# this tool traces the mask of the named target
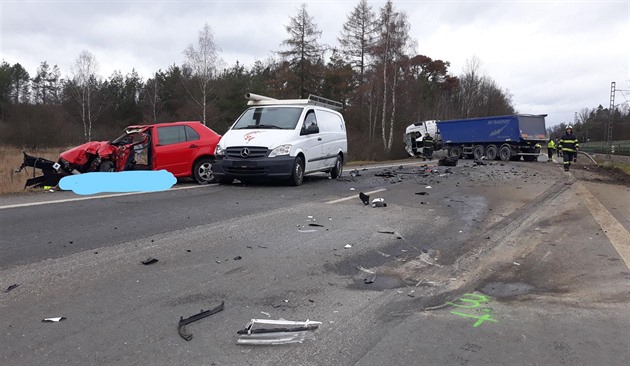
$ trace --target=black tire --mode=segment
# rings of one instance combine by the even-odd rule
[[[99,172],[114,172],[115,169],[114,164],[112,161],[106,160],[107,161],[102,161],[99,166]]]
[[[304,175],[304,161],[302,157],[300,156],[296,156],[292,172],[291,177],[289,180],[289,183],[294,186],[299,186],[303,183]]]
[[[340,177],[341,177],[343,170],[343,162],[341,156],[338,155],[336,159],[334,167],[331,169],[330,174],[332,179],[336,179]]]
[[[481,159],[484,155],[484,147],[481,145],[476,145],[473,149],[473,159],[476,160],[481,160]]]
[[[459,159],[461,155],[461,148],[458,146],[453,146],[455,147],[450,147],[447,154],[449,158],[454,158]]]
[[[222,185],[229,185],[233,183],[234,179],[235,178],[227,177],[217,178],[218,183]]]
[[[505,146],[505,145],[501,147],[499,151],[499,156],[501,160],[506,162],[510,160],[511,156],[511,149],[509,146]]]
[[[216,179],[213,174],[211,169],[212,167],[212,160],[208,158],[201,158],[193,165],[193,178],[200,184],[216,183]]]
[[[486,157],[486,159],[491,160],[496,160],[498,154],[498,150],[496,146],[495,145],[491,145],[489,146],[488,146],[485,153]]]

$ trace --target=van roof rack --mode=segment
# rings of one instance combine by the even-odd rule
[[[325,107],[331,109],[340,111],[343,110],[343,103],[318,96],[310,94],[307,99],[277,99],[255,94],[251,93],[247,93],[245,97],[248,101],[247,105],[252,106],[284,105],[311,105]]]

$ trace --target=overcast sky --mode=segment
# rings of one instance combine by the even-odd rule
[[[450,1],[394,0],[394,8],[407,13],[411,26],[410,34],[417,44],[417,53],[450,62],[450,74],[459,75],[467,61],[475,56],[481,60],[484,71],[503,88],[509,90],[519,113],[548,114],[547,125],[573,121],[574,112],[586,107],[610,106],[610,81],[615,81],[619,90],[630,90],[630,0],[558,1],[524,1],[506,0],[484,1]],[[274,55],[287,35],[284,27],[303,2],[308,4],[308,11],[322,32],[321,42],[335,47],[342,24],[359,0],[311,1],[208,1],[120,1],[0,0],[1,14],[0,58],[11,64],[21,63],[33,77],[41,61],[59,65],[65,77],[82,49],[88,50],[96,56],[102,77],[109,77],[115,69],[128,74],[134,67],[145,79],[155,71],[184,63],[183,50],[197,39],[198,32],[206,22],[212,27],[225,65],[233,65],[237,60],[248,66]],[[616,92],[616,103],[628,103],[630,92]],[[385,1],[369,1],[376,11]]]

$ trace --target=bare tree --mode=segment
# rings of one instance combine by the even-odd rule
[[[80,116],[84,130],[84,137],[86,141],[91,141],[93,124],[100,116],[104,109],[104,103],[102,99],[100,103],[96,100],[96,94],[101,83],[100,78],[97,73],[99,65],[94,55],[87,50],[83,50],[80,54],[71,68],[72,79],[66,82],[74,100],[78,104]]]
[[[377,58],[382,76],[382,101],[381,130],[383,146],[386,153],[390,152],[393,145],[393,140],[396,117],[396,107],[397,87],[399,82],[401,63],[407,58],[406,54],[412,46],[409,35],[410,26],[408,22],[406,13],[396,11],[391,0],[388,0],[381,10],[379,19],[377,20],[378,30],[378,37],[373,45],[370,49],[372,54]],[[388,121],[389,118],[389,131],[387,131]]]
[[[218,65],[220,61],[217,53],[221,51],[216,45],[211,27],[206,22],[199,34],[196,48],[191,43],[183,52],[187,59],[185,66],[191,69],[193,77],[197,79],[201,94],[201,97],[195,97],[189,90],[189,94],[193,100],[202,110],[202,121],[205,126],[208,108],[208,100],[209,96],[212,91],[212,83],[216,76]]]
[[[311,16],[307,13],[307,6],[304,2],[299,9],[296,17],[290,17],[290,24],[284,27],[289,34],[289,38],[282,42],[282,45],[289,47],[289,50],[279,52],[279,54],[288,59],[289,65],[296,70],[299,76],[299,93],[302,98],[306,97],[306,92],[307,88],[306,83],[307,79],[313,79],[315,73],[313,70],[322,58],[323,47],[319,45],[318,40],[322,32],[319,31]]]
[[[358,84],[363,85],[368,53],[368,49],[372,46],[375,36],[375,14],[366,0],[360,0],[351,13],[347,15],[347,19],[342,28],[341,35],[338,39],[341,45],[341,50],[345,57],[351,60],[350,62],[359,72]]]

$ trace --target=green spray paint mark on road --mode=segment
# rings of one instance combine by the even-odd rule
[[[478,319],[473,325],[473,327],[477,327],[482,324],[485,321],[497,322],[497,320],[491,318],[491,316],[487,314],[480,316],[462,313],[457,311],[451,311],[451,314],[459,315],[459,316],[471,318]]]

